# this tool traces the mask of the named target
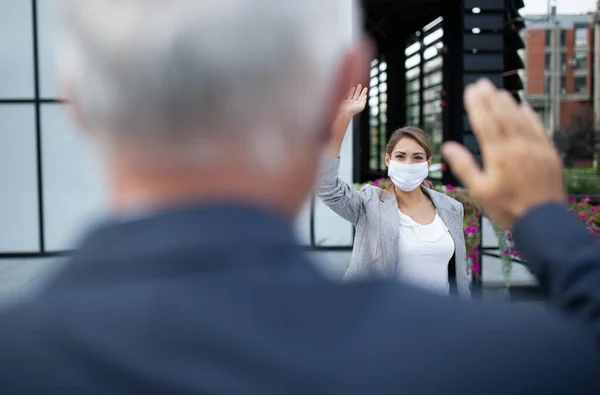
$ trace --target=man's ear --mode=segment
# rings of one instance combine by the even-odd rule
[[[351,88],[359,84],[368,87],[369,81],[370,65],[374,51],[371,40],[364,38],[352,47],[352,48],[344,57],[337,74],[334,86],[334,91],[327,115],[326,123],[327,127],[325,138],[326,141],[330,141],[332,137],[332,127],[335,121],[341,105],[343,101],[348,95]]]
[[[89,124],[80,105],[76,92],[74,83],[71,79],[63,78],[60,84],[60,92],[65,101],[66,107],[72,120],[73,120],[78,130],[86,136],[84,137],[89,137],[90,129]]]

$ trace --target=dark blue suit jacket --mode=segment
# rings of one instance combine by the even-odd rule
[[[0,316],[0,394],[108,394],[258,394],[262,395],[367,394],[562,394],[600,394],[600,243],[559,206],[546,206],[530,213],[519,222],[515,240],[536,271],[554,309],[550,311],[522,310],[516,307],[463,302],[455,298],[439,297],[397,283],[380,281],[340,284],[330,282],[317,273],[295,241],[291,224],[267,213],[245,207],[211,207],[182,209],[127,223],[108,224],[88,236],[65,270],[39,297]]]

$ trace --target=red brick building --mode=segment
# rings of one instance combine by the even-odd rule
[[[590,15],[556,15],[560,28],[561,84],[560,129],[566,129],[579,122],[593,122],[593,80],[593,28]],[[526,86],[525,93],[528,101],[544,120],[548,127],[549,121],[550,97],[550,61],[551,57],[550,34],[552,26],[543,15],[528,15],[527,19],[525,55],[526,73],[525,82]]]

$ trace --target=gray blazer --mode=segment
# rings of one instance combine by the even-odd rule
[[[382,197],[383,189],[368,185],[359,191],[338,178],[340,160],[324,158],[317,186],[317,194],[324,203],[336,213],[353,224],[356,230],[351,262],[344,278],[351,279],[375,276],[392,278],[396,276],[397,258],[397,240],[399,233],[398,209],[396,196],[393,192]],[[426,188],[422,188],[430,197],[440,216],[448,228],[455,245],[455,259],[457,287],[459,296],[466,299],[470,298],[469,281],[467,275],[467,265],[463,223],[464,210],[461,203],[443,194]]]

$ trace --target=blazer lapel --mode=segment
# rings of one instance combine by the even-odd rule
[[[381,213],[382,234],[381,235],[381,252],[380,259],[375,260],[373,269],[378,273],[387,277],[394,276],[396,272],[398,240],[399,234],[399,224],[397,200],[392,190],[382,198]]]
[[[459,245],[461,242],[461,238],[463,230],[462,218],[460,217],[460,213],[452,209],[452,208],[446,199],[441,199],[438,193],[423,187],[423,191],[428,194],[436,208],[439,215],[447,227],[455,245]]]
[[[461,242],[461,237],[462,228],[457,228],[456,224],[462,224],[461,218],[459,213],[453,210],[445,208],[438,208],[438,214],[443,221],[446,226],[456,246]]]

